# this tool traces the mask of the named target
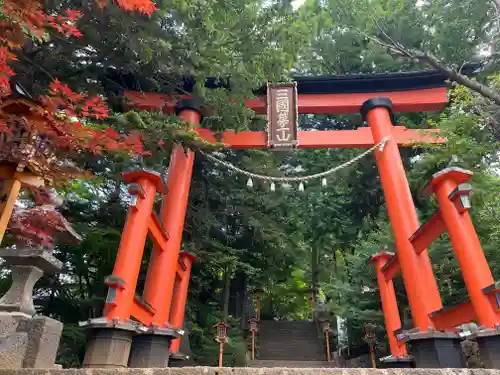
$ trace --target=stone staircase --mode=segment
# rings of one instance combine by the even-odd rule
[[[333,362],[328,362],[327,359],[323,341],[319,338],[317,327],[315,323],[308,321],[261,321],[259,325],[257,360],[250,362],[250,367],[260,367],[315,368],[336,367]]]
[[[337,367],[334,362],[320,361],[300,361],[278,360],[256,360],[250,362],[249,367],[258,368],[335,368]]]

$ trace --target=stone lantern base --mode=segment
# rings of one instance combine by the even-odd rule
[[[0,368],[54,368],[57,351],[63,327],[62,323],[56,320],[45,316],[35,315],[35,310],[33,302],[33,287],[45,272],[52,273],[61,269],[62,263],[51,255],[51,251],[40,249],[27,249],[0,249],[0,256],[12,270],[12,285],[5,295],[0,299]]]

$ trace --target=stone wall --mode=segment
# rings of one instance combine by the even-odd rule
[[[0,369],[0,375],[500,375],[500,370],[491,370],[449,369],[391,369],[383,370],[361,369],[322,369],[282,368],[218,368],[198,367],[190,368],[186,367],[184,368],[144,369],[71,369],[65,370],[49,369],[45,370],[41,369]]]

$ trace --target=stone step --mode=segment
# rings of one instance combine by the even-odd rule
[[[498,370],[492,369],[451,369],[447,368],[439,369],[430,368],[412,369],[380,369],[360,368],[326,369],[320,372],[316,370],[303,370],[290,368],[284,372],[283,368],[269,369],[263,372],[261,369],[237,368],[201,367],[185,367],[183,368],[137,368],[103,369],[73,368],[69,369],[48,368],[38,369],[25,369],[3,368],[1,374],[8,375],[78,375],[101,374],[110,374],[114,373],[122,375],[161,375],[165,374],[174,375],[281,375],[326,375],[337,375],[341,374],[346,375],[391,375],[395,374],[408,375],[498,375]]]
[[[326,360],[326,356],[322,356],[300,357],[294,356],[292,361],[289,356],[282,356],[274,355],[272,356],[257,356],[258,361],[259,360],[278,361],[285,361],[316,362],[321,362]]]
[[[258,352],[257,357],[259,361],[265,361],[266,363],[262,365],[256,365],[251,367],[278,367],[280,366],[271,362],[278,361],[283,367],[291,367],[287,365],[299,362],[301,367],[323,367],[319,364],[325,364],[326,356],[325,349],[319,336],[316,324],[310,321],[260,321],[258,337]]]
[[[280,341],[263,340],[259,340],[258,343],[260,347],[264,346],[287,347],[296,347],[301,345],[305,345],[317,347],[322,347],[322,342],[319,340],[298,340],[288,341],[284,340]]]
[[[299,353],[314,353],[323,352],[325,349],[321,346],[316,345],[307,347],[293,346],[283,346],[261,345],[260,344],[259,349],[261,352],[266,351],[280,352]]]
[[[266,356],[270,357],[271,356],[286,356],[290,359],[292,360],[297,357],[321,357],[321,359],[324,355],[324,351],[310,351],[286,350],[281,351],[277,350],[267,350],[265,351],[260,349],[259,352],[259,358]]]
[[[322,341],[316,336],[307,337],[299,336],[292,336],[294,335],[286,336],[275,335],[273,336],[259,336],[258,335],[257,340],[270,342],[280,342],[284,343],[297,342],[315,342]]]
[[[293,360],[295,361],[287,360],[254,360],[249,363],[248,367],[267,368],[333,368],[337,367],[336,362],[320,361],[301,361]]]
[[[296,332],[288,334],[284,334],[276,333],[273,334],[268,332],[257,336],[257,337],[261,339],[266,339],[270,340],[277,341],[280,339],[299,340],[318,340],[319,338],[317,334],[316,333],[312,334],[305,334]]]
[[[276,351],[291,352],[289,351],[298,352],[317,352],[322,351],[325,349],[321,346],[317,345],[305,347],[295,346],[270,345],[260,345],[258,349],[262,351],[265,350]]]

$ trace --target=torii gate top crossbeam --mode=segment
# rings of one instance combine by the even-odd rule
[[[343,114],[358,113],[365,102],[373,98],[384,97],[392,101],[392,112],[416,112],[440,110],[447,104],[447,95],[445,78],[441,73],[434,71],[379,74],[370,74],[324,77],[297,77],[298,105],[298,112],[304,114]],[[298,148],[368,148],[374,145],[372,133],[367,127],[354,130],[344,130],[302,131],[298,133]],[[189,98],[188,95],[171,95],[160,93],[133,91],[123,91],[130,107],[145,110],[161,110],[167,113],[173,113],[176,103],[182,99]],[[267,148],[267,132],[224,132],[219,139],[210,130],[198,128],[196,130],[203,139],[210,142],[220,141],[233,148]],[[398,145],[403,147],[421,143],[442,143],[445,139],[437,137],[436,130],[418,131],[395,125],[393,133]],[[245,100],[245,105],[259,114],[267,114],[267,101],[260,88],[256,93],[262,95],[255,98]]]
[[[388,98],[393,102],[393,112],[412,112],[433,111],[442,109],[447,104],[447,93],[445,87],[418,90],[354,93],[339,94],[335,93],[329,94],[299,94],[298,101],[298,111],[302,114],[343,114],[358,113],[363,103],[368,100],[375,97],[384,97]],[[173,113],[177,100],[189,97],[185,95],[174,96],[158,93],[145,93],[137,91],[124,91],[124,95],[129,101],[132,107],[144,110],[156,110],[160,109],[168,113]],[[267,108],[265,96],[261,96],[254,99],[249,99],[245,101],[245,105],[253,110],[258,114],[265,114]]]

